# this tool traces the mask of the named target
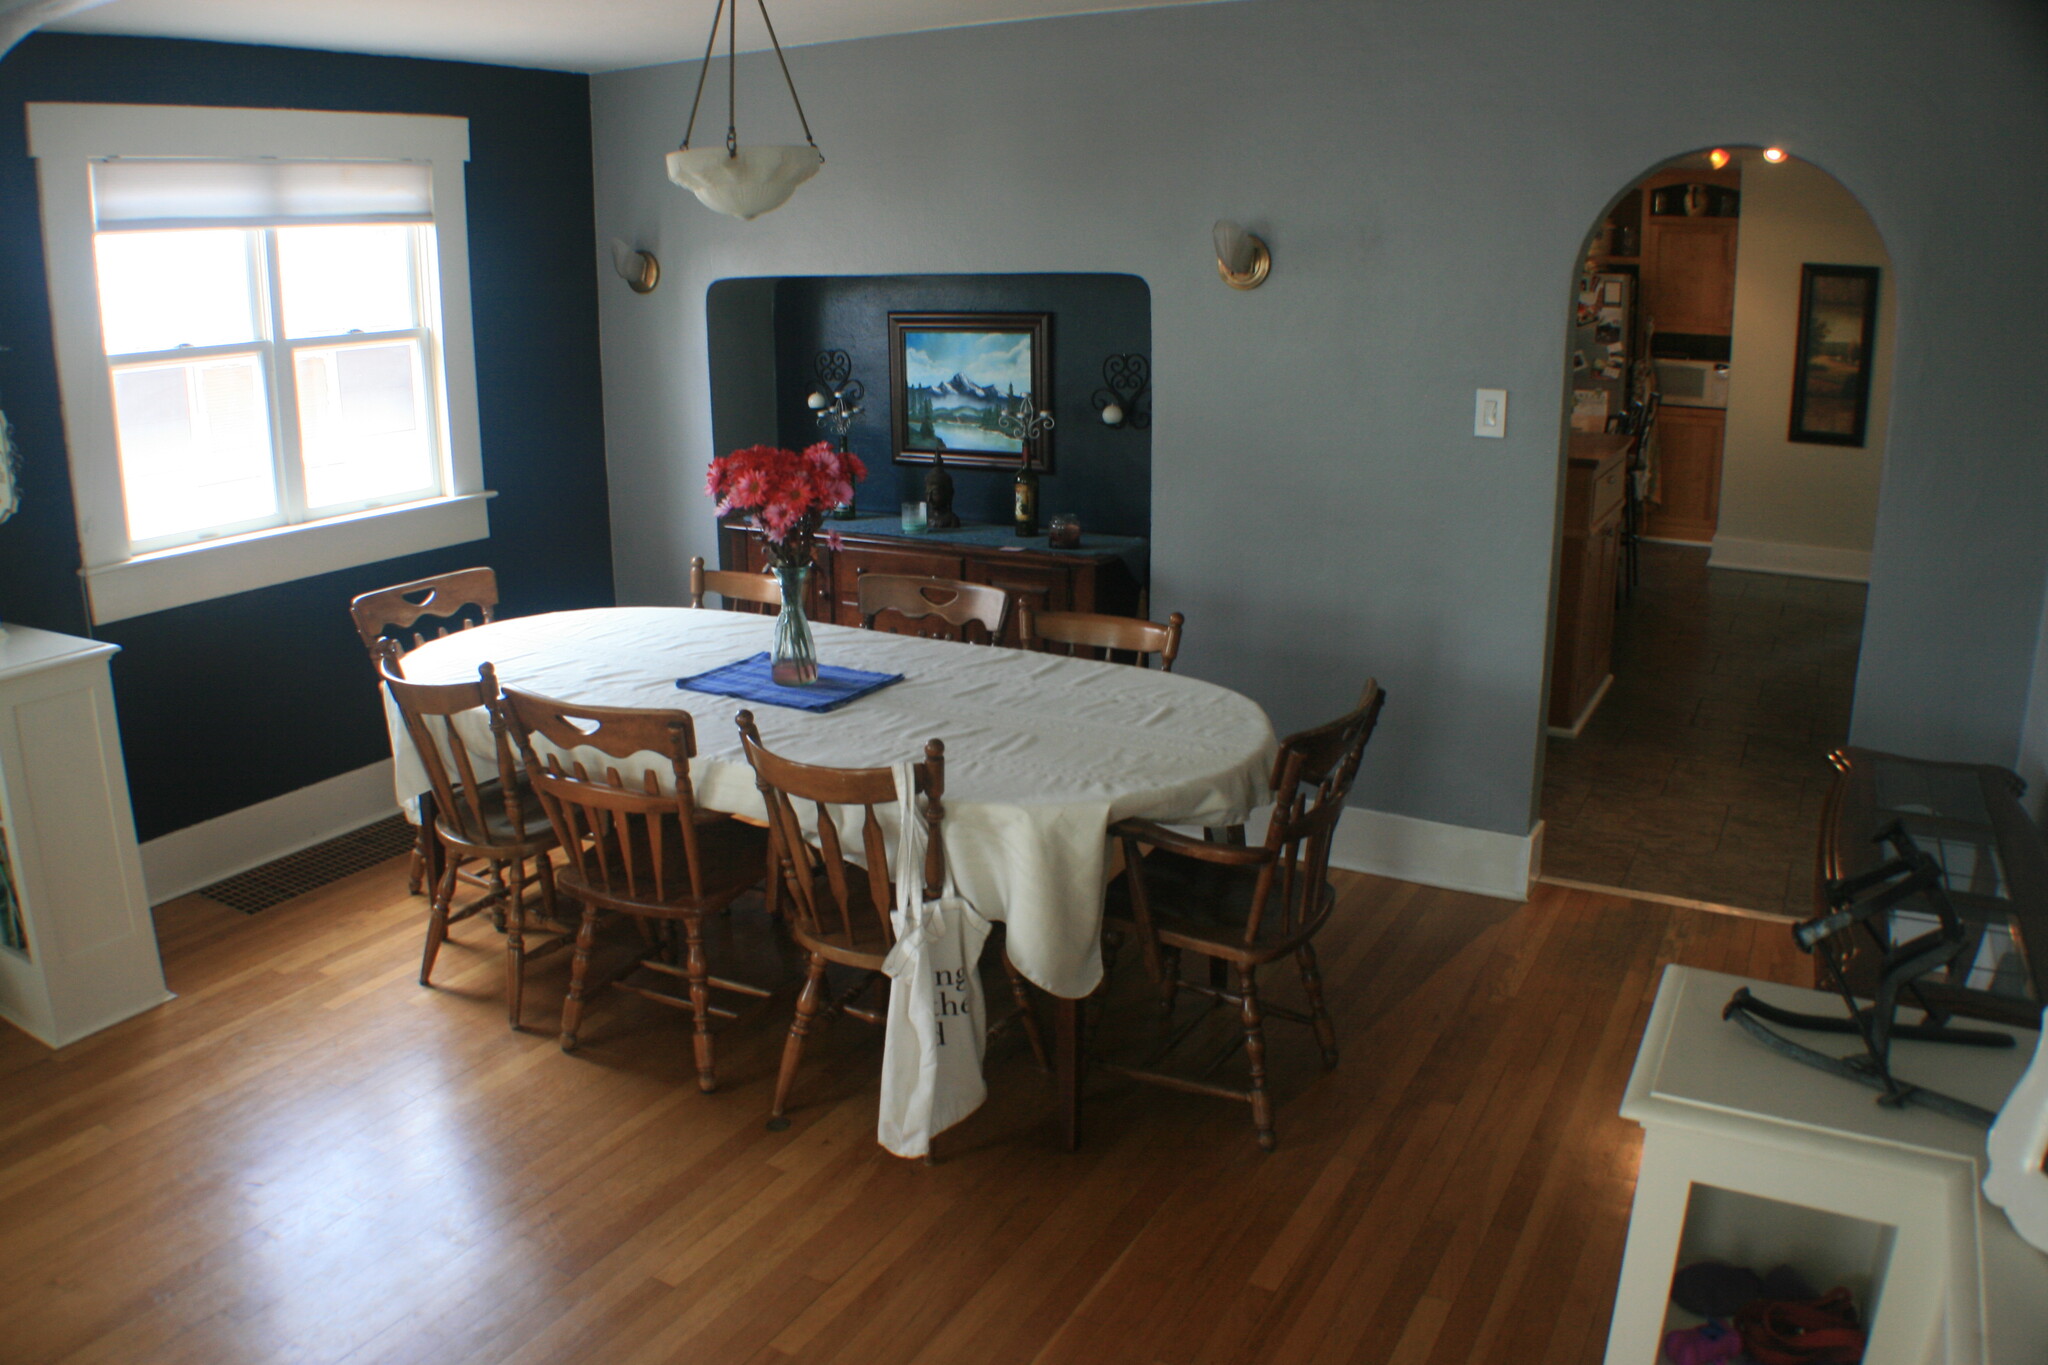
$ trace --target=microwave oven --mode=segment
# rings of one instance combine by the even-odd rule
[[[1674,406],[1726,409],[1730,365],[1720,362],[1657,357],[1654,361],[1661,403]]]

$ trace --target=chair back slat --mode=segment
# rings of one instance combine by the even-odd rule
[[[1171,672],[1178,653],[1185,617],[1179,612],[1172,613],[1164,624],[1141,619],[1091,613],[1034,611],[1027,601],[1018,602],[1019,639],[1025,649],[1145,666],[1156,654],[1161,672]]]
[[[751,710],[738,715],[739,732],[769,815],[776,862],[785,877],[796,928],[816,938],[841,937],[847,942],[893,943],[894,886],[886,830],[878,809],[898,802],[892,768],[845,769],[803,764],[764,748]],[[926,823],[927,847],[923,884],[928,898],[939,895],[945,879],[942,839],[944,745],[935,738],[926,744],[924,760],[914,766],[916,795],[923,797],[917,812],[899,811],[899,818],[920,818]],[[857,836],[864,868],[850,860],[839,816],[861,821]],[[815,827],[808,838],[797,809],[800,801],[811,811]],[[865,897],[854,893],[864,881]]]
[[[1264,847],[1273,855],[1260,869],[1243,941],[1250,947],[1259,938],[1262,928],[1290,935],[1310,929],[1330,910],[1327,876],[1332,841],[1366,745],[1375,729],[1386,695],[1374,680],[1367,680],[1355,710],[1330,722],[1290,735],[1281,744],[1270,779],[1274,800]]]
[[[942,578],[865,572],[858,578],[858,607],[863,626],[876,630],[878,618],[888,614],[894,619],[887,628],[902,632],[971,642],[996,643],[1003,637],[1011,609],[1011,595],[1003,588]]]
[[[707,593],[718,593],[729,608],[741,603],[746,607],[779,610],[783,604],[779,582],[771,574],[707,569],[702,556],[693,556],[690,561],[689,591],[691,607],[702,608]]]
[[[499,598],[495,573],[490,567],[476,567],[393,586],[360,595],[352,600],[349,613],[365,648],[376,662],[378,640],[396,639],[402,652],[409,652],[427,639],[446,634],[451,623],[466,629],[476,624],[493,622]]]
[[[695,755],[693,718],[682,710],[615,708],[565,702],[506,688],[503,707],[528,778],[554,825],[573,874],[570,883],[628,909],[635,904],[659,905],[678,898],[685,881],[693,898],[705,894],[697,826],[699,822],[688,764]],[[620,760],[647,753],[667,762],[648,768],[637,785],[627,781],[617,766],[603,763],[598,776],[575,753],[587,749]],[[543,755],[534,745],[535,736],[546,740],[553,750]]]
[[[485,781],[497,779],[507,821],[514,832],[523,827],[522,797],[498,707],[499,689],[492,664],[480,664],[477,681],[451,684],[410,683],[403,675],[399,643],[380,639],[374,653],[380,678],[399,710],[404,727],[426,773],[439,817],[462,840],[475,844],[493,843],[487,824]],[[480,771],[458,730],[458,718],[482,710],[493,735],[495,771]]]

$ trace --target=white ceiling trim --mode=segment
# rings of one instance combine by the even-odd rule
[[[715,0],[111,0],[82,0],[96,7],[55,22],[36,20],[57,31],[171,37],[469,61],[533,68],[595,73],[701,58]],[[1224,0],[771,0],[770,13],[784,48],[912,32]],[[768,45],[755,3],[739,0],[739,47],[764,51]],[[0,24],[15,5],[43,8],[77,5],[79,0],[0,0]]]

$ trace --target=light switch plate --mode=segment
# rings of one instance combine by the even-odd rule
[[[1478,437],[1493,438],[1504,438],[1508,392],[1504,389],[1477,389],[1476,394],[1474,435]]]

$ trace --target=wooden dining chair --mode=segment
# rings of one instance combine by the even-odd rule
[[[694,1058],[700,1090],[710,1093],[717,1083],[711,1020],[737,1017],[710,999],[712,989],[765,999],[767,988],[711,975],[704,945],[703,922],[761,883],[768,869],[767,831],[698,808],[688,767],[696,751],[692,718],[687,711],[581,706],[507,688],[504,703],[527,775],[552,821],[566,860],[557,880],[563,895],[583,903],[560,1039],[563,1051],[575,1050],[586,1001],[607,984],[689,1012],[694,1022]],[[607,914],[623,914],[639,921],[653,950],[628,968],[682,982],[684,994],[615,977],[593,984],[587,979],[596,932]],[[643,754],[654,760],[640,781],[628,781],[616,766],[601,763],[595,772],[574,752],[582,749],[619,761]],[[554,747],[545,756],[535,751],[535,735]]]
[[[567,942],[567,929],[557,918],[551,849],[557,844],[553,826],[519,775],[491,663],[481,664],[476,682],[425,685],[404,679],[397,641],[386,639],[379,643],[379,671],[427,774],[433,799],[432,831],[442,850],[431,892],[428,930],[419,979],[426,986],[450,925],[487,910],[502,918],[505,930],[507,1007],[512,1027],[520,1026],[525,962]],[[488,718],[495,755],[493,770],[481,773],[457,730],[457,718],[479,712]],[[483,893],[459,909],[453,906],[463,862],[484,861]],[[532,861],[540,902],[537,917],[526,903],[527,862]],[[554,935],[539,952],[529,952],[526,935],[530,930]]]
[[[706,569],[702,556],[693,556],[690,561],[689,591],[691,608],[703,608],[706,593],[718,593],[729,607],[735,603],[748,604],[745,608],[764,607],[779,611],[782,605],[782,595],[777,580],[770,574]]]
[[[1164,625],[1143,619],[1081,612],[1035,612],[1027,602],[1018,603],[1020,641],[1025,649],[1102,660],[1129,663],[1145,668],[1156,654],[1161,672],[1171,672],[1180,646],[1184,616],[1175,611]]]
[[[494,570],[488,567],[474,567],[364,593],[351,600],[350,614],[365,648],[376,660],[379,639],[395,639],[406,653],[427,639],[447,634],[451,624],[463,629],[494,620],[499,597]]]
[[[820,1015],[845,1014],[877,1025],[885,1022],[883,1010],[855,1003],[882,977],[883,963],[895,941],[891,912],[896,899],[889,849],[877,808],[899,803],[892,767],[846,769],[804,764],[765,749],[751,710],[742,710],[737,718],[743,749],[753,768],[769,817],[774,863],[783,881],[790,934],[807,955],[805,981],[785,1043],[768,1129],[787,1129],[786,1109],[808,1032]],[[914,765],[916,793],[924,799],[918,812],[899,816],[924,820],[927,840],[922,889],[929,900],[944,894],[945,874],[943,840],[944,744],[936,737],[926,743],[923,761]],[[1042,1067],[1047,1056],[1024,979],[1005,954],[1003,964],[1017,1009]],[[833,963],[861,973],[849,988],[827,1000],[826,973]],[[807,803],[815,820],[816,847],[807,840],[797,803]],[[859,860],[846,856],[847,837],[858,839]],[[840,819],[860,821],[858,830],[841,830]]]
[[[888,629],[901,633],[992,644],[1002,638],[1012,605],[1009,592],[997,587],[942,578],[870,573],[858,578],[858,607],[864,628],[877,629],[878,618],[891,617]],[[976,642],[973,627],[980,631],[980,640]]]
[[[1265,841],[1254,848],[1200,840],[1147,820],[1125,820],[1111,828],[1123,847],[1124,866],[1105,898],[1105,921],[1138,941],[1162,1007],[1162,1043],[1144,1065],[1109,1067],[1148,1082],[1249,1103],[1261,1149],[1271,1151],[1276,1140],[1265,1080],[1264,1019],[1271,1016],[1312,1026],[1327,1070],[1337,1063],[1336,1035],[1324,998],[1313,942],[1335,905],[1336,892],[1327,879],[1330,846],[1365,745],[1376,726],[1386,696],[1374,681],[1367,681],[1356,709],[1328,723],[1291,735],[1282,742],[1270,779],[1274,802]],[[1250,1086],[1241,1090],[1154,1069],[1184,1040],[1195,1025],[1175,1031],[1172,1013],[1182,989],[1233,1007],[1240,1013]],[[1261,1001],[1256,980],[1259,969],[1291,954],[1297,961],[1309,1007],[1307,1015]],[[1235,972],[1236,990],[1223,981],[1181,980],[1182,953],[1205,957]]]
[[[375,669],[379,664],[379,642],[391,638],[407,653],[428,637],[421,621],[429,619],[442,623],[436,634],[447,634],[447,622],[460,618],[463,627],[493,620],[499,597],[494,571],[487,567],[477,567],[359,594],[350,603],[351,618]],[[409,891],[418,894],[440,875],[434,857],[432,797],[423,798],[416,842],[409,870]]]

